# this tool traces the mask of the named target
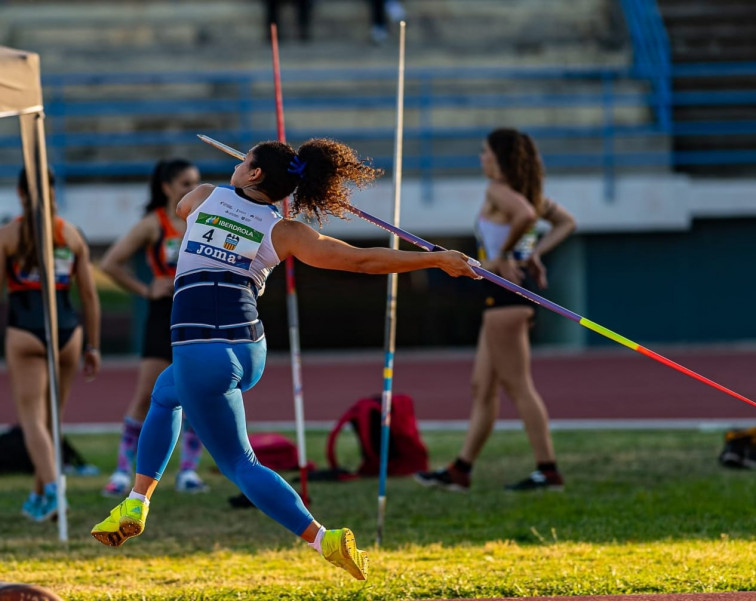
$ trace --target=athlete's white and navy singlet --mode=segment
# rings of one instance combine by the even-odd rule
[[[173,345],[212,340],[235,342],[250,342],[262,337],[262,327],[258,318],[256,299],[263,292],[268,275],[280,261],[272,245],[271,236],[272,229],[282,218],[275,206],[254,202],[241,196],[231,189],[219,187],[187,218],[187,229],[179,251],[176,272],[176,286],[171,324]]]

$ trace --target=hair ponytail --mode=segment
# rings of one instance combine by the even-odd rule
[[[20,224],[20,235],[16,255],[22,270],[28,272],[39,265],[35,238],[34,233],[34,217],[31,211],[30,192],[26,167],[20,171],[17,183],[18,190],[22,203],[22,216]],[[55,177],[52,169],[48,168],[48,177],[49,187],[52,192],[55,184]],[[54,203],[50,202],[50,217],[52,221],[55,216],[55,208]]]
[[[487,137],[487,141],[508,184],[512,189],[521,194],[532,204],[536,211],[540,216],[543,206],[542,190],[544,174],[544,167],[535,143],[530,136],[515,129],[507,128],[501,128],[491,132]]]
[[[362,189],[383,173],[359,159],[353,149],[344,144],[330,139],[319,138],[307,140],[296,152],[290,145],[276,141],[261,142],[253,148],[252,167],[260,168],[265,175],[255,187],[272,201],[277,202],[293,194],[292,213],[297,214],[301,213],[322,223],[323,218],[329,215],[343,217],[351,194],[350,185]]]
[[[332,215],[338,217],[343,217],[351,195],[351,186],[361,189],[367,186],[383,173],[358,157],[355,150],[344,144],[330,139],[318,138],[309,140],[301,145],[297,153],[297,160],[305,165],[301,175],[301,179],[294,192],[293,213],[302,213],[317,220],[321,225],[324,216]]]

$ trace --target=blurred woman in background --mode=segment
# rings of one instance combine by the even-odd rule
[[[139,435],[150,404],[150,398],[155,381],[159,375],[171,362],[170,319],[173,302],[173,287],[179,248],[186,228],[185,222],[176,215],[176,208],[180,199],[199,184],[200,172],[190,161],[180,158],[159,161],[154,167],[150,180],[150,198],[143,218],[137,223],[107,251],[99,266],[122,288],[148,300],[148,312],[144,330],[142,348],[135,390],[123,423],[116,468],[102,492],[106,496],[121,496],[129,490]],[[175,488],[180,492],[205,492],[208,488],[197,473],[202,446],[192,427],[185,423],[182,439],[180,466]],[[136,254],[145,251],[152,279],[147,283],[137,278],[128,266]]]
[[[501,388],[514,404],[522,420],[535,456],[536,468],[526,479],[505,486],[508,491],[525,491],[539,489],[562,490],[563,479],[558,469],[548,422],[547,410],[532,380],[529,332],[534,321],[536,305],[524,297],[485,280],[485,304],[472,375],[472,405],[469,426],[461,451],[455,461],[439,471],[417,473],[414,478],[421,485],[455,491],[467,491],[473,466],[493,430],[498,413]],[[527,289],[547,287],[546,269],[540,259],[568,237],[575,227],[575,220],[563,207],[543,196],[543,165],[535,144],[528,135],[513,129],[493,130],[483,142],[480,158],[483,174],[489,181],[476,225],[479,255],[483,267]],[[552,226],[539,241],[535,226],[540,218]]]
[[[44,309],[26,171],[22,170],[18,179],[17,191],[23,211],[22,215],[0,228],[0,280],[5,282],[8,292],[8,313],[5,340],[5,354],[12,394],[27,451],[34,467],[34,488],[22,507],[22,513],[34,521],[45,521],[58,515],[56,468],[49,407],[49,377]],[[81,356],[85,334],[84,357],[84,374],[87,379],[94,378],[100,367],[100,305],[93,277],[88,245],[77,228],[56,215],[54,176],[49,172],[49,183],[53,216],[54,269],[58,330],[59,364],[59,415],[63,412]],[[84,320],[84,329],[70,298],[70,289],[74,281],[78,288]]]

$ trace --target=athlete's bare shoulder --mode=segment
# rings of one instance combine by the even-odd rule
[[[209,197],[211,193],[215,190],[216,186],[209,184],[201,184],[185,195],[179,202],[176,209],[176,214],[181,218],[185,220],[197,207]]]
[[[484,217],[496,222],[503,223],[507,223],[513,220],[519,214],[527,212],[533,212],[533,208],[525,197],[521,194],[513,189],[507,183],[496,181],[491,181],[486,190]]]

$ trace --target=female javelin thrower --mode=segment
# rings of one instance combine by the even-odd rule
[[[296,151],[285,143],[270,141],[255,145],[236,168],[230,180],[234,190],[205,184],[186,195],[178,205],[177,214],[188,222],[178,259],[172,320],[173,364],[158,377],[137,450],[137,473],[132,493],[92,530],[92,535],[103,544],[117,546],[143,531],[151,498],[176,443],[183,410],[222,472],[237,485],[260,510],[303,539],[328,560],[362,581],[367,578],[367,555],[358,549],[350,529],[327,530],[312,517],[293,488],[279,475],[259,463],[249,443],[242,396],[262,375],[266,354],[266,342],[255,299],[263,292],[267,276],[278,263],[292,255],[312,267],[378,274],[439,267],[451,275],[477,277],[464,254],[454,251],[427,253],[378,248],[358,248],[319,233],[302,222],[283,218],[273,204],[293,194],[293,213],[304,212],[320,221],[325,215],[343,216],[351,184],[362,188],[380,173],[357,158],[354,149],[329,139],[311,139]]]

